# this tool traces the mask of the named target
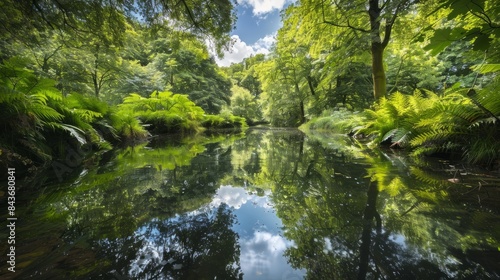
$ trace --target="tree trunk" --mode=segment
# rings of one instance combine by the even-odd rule
[[[94,73],[92,73],[92,78],[94,90],[94,93],[97,98],[99,97],[100,87],[99,89],[98,78],[98,73],[96,68],[94,71]]]
[[[371,46],[372,62],[372,73],[374,96],[376,100],[378,100],[386,95],[386,82],[385,71],[383,65],[383,53],[386,46],[390,37],[391,25],[386,26],[386,31],[384,37],[384,41],[382,41],[381,36],[380,24],[381,18],[381,12],[382,10],[379,6],[379,0],[369,0],[369,6],[368,12],[370,19]]]
[[[313,80],[311,76],[308,76],[306,77],[307,79],[310,91],[312,96],[315,96],[315,88],[314,90]]]
[[[306,123],[305,122],[305,113],[304,102],[305,101],[301,100],[299,105],[300,107],[300,124]],[[300,96],[300,91],[299,86],[297,82],[295,82],[295,90],[298,96]]]
[[[302,99],[300,102],[300,124],[302,124],[306,122],[305,115],[304,101]]]
[[[98,45],[94,54],[95,59],[94,62],[94,67],[92,75],[91,73],[94,89],[94,93],[97,98],[99,97],[99,93],[98,74],[98,68],[99,64],[98,61],[99,55],[98,53],[99,49],[99,45]]]
[[[383,58],[384,48],[381,43],[376,42],[372,42],[371,50],[372,56],[372,73],[373,85],[374,99],[378,100],[383,97],[385,97],[386,91],[386,76],[383,63]]]

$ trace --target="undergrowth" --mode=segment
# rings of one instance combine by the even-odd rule
[[[340,108],[342,109],[332,111],[330,110],[323,112],[321,116],[313,119],[308,122],[300,127],[301,129],[306,130],[328,131],[343,134],[347,134],[354,130],[358,129],[362,125],[364,121],[364,117],[361,113],[355,112],[350,111],[344,108]]]
[[[207,115],[201,107],[195,105],[186,95],[176,94],[167,91],[153,93],[148,99],[134,93],[125,98],[123,103],[117,107],[112,107],[97,98],[74,93],[64,96],[57,88],[54,80],[40,78],[33,71],[28,69],[26,61],[13,57],[0,65],[0,165],[4,167],[19,167],[34,173],[39,167],[47,167],[50,162],[57,159],[67,159],[72,152],[79,151],[85,157],[95,152],[111,149],[117,143],[134,143],[144,140],[150,135],[149,130],[159,133],[182,132],[198,132],[206,129],[221,128],[243,129],[247,126],[244,118],[234,116],[230,114],[223,114],[219,116]]]
[[[469,163],[490,165],[497,164],[500,157],[500,83],[498,78],[488,87],[477,91],[461,88],[456,85],[440,95],[424,90],[417,90],[411,95],[407,95],[397,92],[386,98],[382,99],[370,109],[366,109],[362,114],[353,113],[346,110],[328,112],[306,124],[304,128],[314,130],[328,130],[340,133],[351,133],[355,136],[368,137],[371,141],[369,146],[380,145],[386,145],[392,148],[406,148],[412,150],[412,155],[417,156],[438,154],[457,155]]]

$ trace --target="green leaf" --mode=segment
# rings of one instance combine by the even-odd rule
[[[472,70],[480,73],[483,74],[489,73],[496,72],[500,71],[500,64],[478,64],[480,65],[475,65],[471,66],[471,68]]]
[[[86,144],[87,142],[85,138],[85,134],[84,131],[77,127],[72,125],[66,124],[60,124],[60,128],[66,131],[82,145]]]
[[[489,36],[489,34],[479,34],[476,38],[473,44],[473,50],[478,51],[482,51],[487,50],[490,46],[492,40]]]
[[[448,46],[452,43],[451,36],[452,29],[450,28],[445,28],[443,29],[439,29],[435,30],[434,34],[430,41],[428,45],[423,48],[426,50],[431,51],[431,55],[436,55],[441,52]]]

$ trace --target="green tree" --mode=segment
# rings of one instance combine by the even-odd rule
[[[409,0],[391,1],[380,1],[376,0],[364,1],[321,1],[307,0],[300,2],[302,6],[300,10],[310,18],[315,18],[317,23],[329,25],[335,29],[347,29],[349,33],[345,40],[349,41],[364,40],[368,39],[370,48],[371,57],[373,88],[373,92],[375,99],[380,99],[386,95],[386,75],[384,67],[384,52],[390,41],[393,28],[397,18],[408,9],[414,2]]]
[[[27,2],[10,0],[2,2],[0,17],[2,34],[8,38],[14,38],[27,42],[33,39],[31,30],[57,29],[70,33],[74,38],[91,34],[96,37],[105,38],[117,43],[123,42],[126,20],[142,20],[153,27],[169,25],[175,25],[177,28],[187,30],[200,36],[208,36],[213,40],[219,53],[229,41],[229,34],[236,18],[233,9],[233,3],[228,0],[218,1],[184,0],[179,2],[171,1],[156,2],[147,0],[133,1],[121,1],[117,2],[100,0],[92,1],[86,1],[82,0],[69,2],[64,2],[52,0],[48,1],[39,1]]]
[[[229,104],[230,92],[231,83],[228,78],[218,67],[213,59],[209,55],[206,46],[195,37],[173,31],[173,35],[165,34],[165,38],[160,38],[156,39],[151,42],[151,62],[156,70],[162,74],[162,80],[164,88],[168,89],[175,93],[183,94],[187,94],[192,101],[209,113],[216,114],[220,112],[223,106]]]
[[[230,107],[231,111],[234,115],[244,117],[249,124],[256,122],[261,120],[260,108],[258,103],[256,97],[251,94],[247,89],[240,87],[234,84],[231,89],[232,93]]]
[[[426,10],[429,15],[439,13],[446,18],[444,25],[439,21],[427,26],[417,38],[422,42],[426,37],[430,37],[430,41],[426,48],[436,54],[442,51],[452,43],[461,40],[471,41],[473,50],[483,51],[494,46],[500,36],[500,28],[499,24],[500,18],[500,9],[495,1],[483,0],[476,0],[472,1],[462,0],[455,1],[447,0],[448,1],[430,2],[431,10]]]

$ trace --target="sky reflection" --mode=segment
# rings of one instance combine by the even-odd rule
[[[212,201],[211,206],[216,207],[224,202],[234,209],[233,213],[237,218],[237,222],[232,229],[240,235],[239,243],[241,247],[240,263],[245,279],[303,279],[305,271],[293,269],[287,262],[287,260],[283,255],[284,251],[289,247],[294,246],[293,242],[289,241],[281,235],[281,229],[283,225],[272,207],[272,203],[268,193],[261,197],[248,193],[243,187],[221,186],[217,193]]]

